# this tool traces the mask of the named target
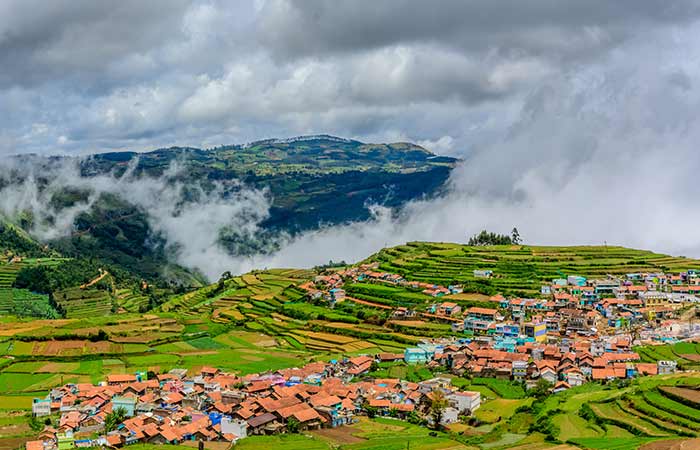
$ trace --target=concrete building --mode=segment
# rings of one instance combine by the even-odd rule
[[[32,414],[36,417],[46,416],[51,415],[51,399],[49,398],[44,399],[34,398],[32,405]]]

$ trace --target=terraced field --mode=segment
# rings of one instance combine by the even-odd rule
[[[661,345],[651,345],[635,347],[635,351],[639,354],[642,360],[646,362],[655,362],[659,360],[673,360],[677,361],[680,368],[687,370],[700,370],[700,360],[698,356],[700,353],[700,342],[680,342],[675,344]]]
[[[22,268],[36,266],[40,265],[45,266],[50,266],[57,265],[65,259],[53,258],[28,258],[19,262],[11,263],[4,263],[0,264],[0,315],[9,315],[46,318],[54,318],[58,317],[57,313],[48,301],[48,296],[32,293],[23,289],[14,289],[13,286],[18,273]]]
[[[54,295],[57,303],[65,310],[67,318],[76,318],[102,316],[110,314],[113,308],[113,299],[108,291],[93,288],[83,289],[77,287],[57,292]]]
[[[682,271],[693,268],[700,269],[700,261],[679,257],[674,257],[647,251],[614,246],[588,246],[566,247],[540,246],[496,246],[474,247],[459,244],[412,242],[401,246],[385,249],[369,258],[367,262],[379,262],[381,270],[402,274],[406,279],[442,284],[463,283],[472,291],[490,294],[497,292],[518,295],[538,295],[541,282],[574,274],[591,278],[604,277],[608,274],[620,274],[647,271]],[[479,269],[486,269],[494,271],[494,277],[490,279],[474,278],[473,271]]]

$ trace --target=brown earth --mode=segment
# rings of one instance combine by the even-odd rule
[[[676,440],[661,440],[648,443],[641,446],[638,450],[695,450],[700,449],[700,439],[696,438],[694,439]]]
[[[14,450],[20,448],[24,448],[25,443],[33,439],[32,437],[29,436],[25,437],[20,437],[0,438],[0,450]]]
[[[692,402],[700,405],[700,390],[696,390],[687,388],[666,386],[659,387],[664,391],[677,396],[682,397]]]
[[[313,431],[312,434],[338,444],[351,444],[365,441],[366,439],[358,437],[352,434],[358,430],[348,426],[342,426],[335,428],[329,428]]]

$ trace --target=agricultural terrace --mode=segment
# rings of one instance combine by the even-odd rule
[[[655,362],[661,360],[673,360],[677,362],[679,367],[686,370],[700,370],[700,342],[689,342],[678,342],[674,344],[637,346],[633,350],[638,353],[643,362]]]
[[[37,294],[25,289],[17,289],[13,288],[13,284],[20,270],[26,267],[47,266],[54,266],[66,260],[65,259],[53,258],[28,258],[15,262],[6,262],[0,263],[0,315],[19,315],[28,317],[49,318],[54,318],[58,317],[57,311],[51,305],[47,295]]]
[[[498,293],[509,296],[535,297],[539,295],[541,284],[566,274],[575,274],[590,278],[603,278],[608,274],[622,274],[634,272],[660,272],[684,271],[688,269],[700,269],[700,261],[681,257],[675,257],[644,250],[638,250],[615,246],[581,246],[565,247],[520,245],[506,246],[471,246],[448,243],[411,242],[400,246],[384,249],[363,262],[380,262],[379,270],[399,274],[408,280],[428,282],[446,286],[450,284],[462,284],[467,292],[475,292],[490,295]],[[489,279],[474,278],[474,270],[493,270],[493,277]]]
[[[284,345],[299,350],[329,356],[333,355],[388,352],[402,352],[405,347],[416,344],[423,338],[440,337],[452,334],[449,325],[420,320],[400,323],[390,320],[391,309],[374,302],[346,302],[331,310],[322,302],[310,303],[306,292],[297,286],[313,278],[314,272],[301,270],[271,270],[263,272],[256,272],[233,278],[173,298],[160,307],[163,312],[176,313],[185,317],[204,317],[214,323],[245,328],[250,331],[261,332],[273,336]],[[414,300],[422,302],[428,302],[431,297],[418,293]],[[393,289],[385,286],[368,285],[370,289]],[[405,291],[397,289],[397,294],[404,295]],[[387,298],[383,303],[392,303]]]

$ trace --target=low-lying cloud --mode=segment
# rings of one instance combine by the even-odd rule
[[[0,179],[6,187],[0,188],[0,214],[17,219],[21,214],[31,219],[30,233],[41,240],[46,241],[69,236],[75,231],[75,220],[81,214],[90,211],[103,194],[112,194],[138,208],[145,213],[154,237],[162,238],[166,244],[166,251],[176,263],[198,270],[211,279],[216,279],[224,270],[235,270],[236,263],[219,243],[220,232],[228,228],[236,230],[239,236],[250,238],[257,234],[259,223],[269,216],[270,198],[266,191],[240,185],[228,186],[217,184],[212,188],[180,181],[179,178],[184,168],[175,162],[159,177],[135,174],[136,161],[120,176],[112,174],[87,177],[81,175],[78,160],[65,160],[54,164],[40,158],[0,164]],[[87,196],[69,207],[54,206],[53,198],[56,193],[68,190],[86,192]],[[22,174],[20,179],[3,179],[3,174]]]

